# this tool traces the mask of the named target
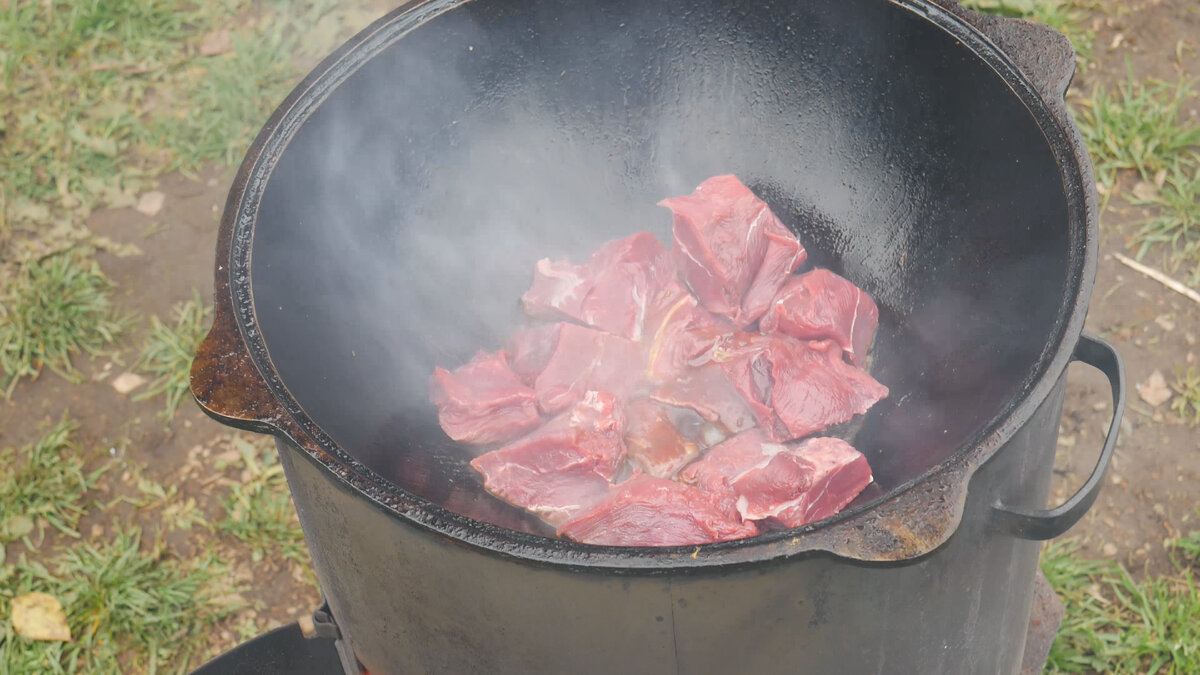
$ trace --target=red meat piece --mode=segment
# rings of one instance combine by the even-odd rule
[[[538,407],[546,414],[555,414],[578,402],[588,390],[603,390],[622,396],[635,384],[634,377],[642,368],[642,350],[638,344],[612,334],[568,323],[559,323],[557,327],[558,336],[552,354],[536,378],[534,388]]]
[[[755,426],[756,416],[743,397],[718,365],[712,364],[688,370],[652,393],[651,398],[663,404],[693,410],[705,420],[718,426],[720,431],[725,434],[736,433]]]
[[[790,279],[778,293],[766,314],[760,319],[760,329],[765,333],[777,333],[803,339],[833,339],[856,365],[862,366],[878,325],[878,308],[870,296],[849,281],[825,269],[816,269],[807,273]]]
[[[722,367],[734,386],[750,406],[759,424],[773,441],[786,441],[807,436],[863,413],[888,394],[888,389],[876,381],[866,372],[845,362],[840,347],[831,340],[804,342],[786,338],[759,336],[728,352]]]
[[[519,331],[510,337],[507,346],[510,357],[510,367],[525,383],[531,386],[535,383],[537,376],[543,371],[553,355],[558,343],[560,324],[548,324]]]
[[[578,404],[530,435],[504,447],[475,458],[470,465],[483,475],[485,488],[501,499],[534,512],[551,524],[558,524],[596,503],[606,496],[625,459],[625,447],[622,439],[625,429],[625,418],[614,395],[604,392],[589,391]]]
[[[809,467],[811,485],[804,499],[774,514],[774,520],[789,528],[819,521],[836,514],[858,496],[873,480],[872,472],[865,456],[843,441],[835,438],[814,438],[803,441],[797,446],[795,454],[798,461]]]
[[[795,527],[834,515],[857,496],[872,480],[871,471],[864,456],[842,440],[834,438],[814,438],[792,445],[774,443],[758,428],[734,437],[712,448],[700,459],[684,468],[678,476],[681,481],[701,488],[727,501],[731,501],[742,518],[755,521],[771,520],[787,527]]]
[[[481,444],[507,441],[527,433],[542,423],[538,413],[535,392],[521,381],[508,365],[506,352],[502,350],[494,353],[479,352],[471,361],[451,372],[439,367],[430,379],[431,400],[438,407],[439,421],[443,429],[450,438],[457,441]]]
[[[642,340],[647,313],[657,306],[670,302],[684,290],[675,281],[675,269],[668,252],[651,233],[643,232],[622,239],[609,242],[593,253],[587,265],[574,265],[567,261],[540,260],[536,266],[533,284],[521,299],[527,314],[538,318],[569,319],[636,341]]]
[[[707,492],[669,480],[639,474],[620,484],[609,496],[586,511],[559,526],[558,534],[583,543],[616,546],[672,546],[695,545],[739,539],[757,535],[759,530],[753,523],[743,522],[733,513],[725,509]]]
[[[706,309],[727,318],[741,329],[753,324],[767,309],[778,290],[792,273],[806,258],[806,252],[795,237],[767,206],[732,174],[708,179],[690,195],[665,199],[659,204],[671,209],[674,215],[674,237],[672,253],[681,275]]]
[[[699,427],[704,423],[695,413],[678,409],[672,410],[667,407],[646,399],[638,399],[626,406],[627,424],[625,442],[629,458],[635,462],[647,473],[655,477],[672,478],[679,469],[697,456],[703,446],[702,438],[690,437],[687,430],[691,425],[691,432],[702,436],[703,432]],[[683,414],[690,414],[697,419],[690,425],[680,419]]]
[[[679,376],[689,368],[705,361],[705,357],[719,337],[734,330],[731,324],[700,307],[693,296],[685,294],[663,311],[653,324],[657,328],[648,336],[646,376],[658,381],[669,381]]]

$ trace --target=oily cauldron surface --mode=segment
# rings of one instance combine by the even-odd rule
[[[560,590],[542,615],[541,630],[570,631],[554,612],[589,603],[625,620],[659,622],[644,653],[613,631],[595,637],[602,653],[625,640],[632,663],[673,640],[675,655],[654,652],[652,670],[702,671],[722,661],[704,650],[714,617],[694,618],[739,578],[746,617],[772,614],[788,627],[800,611],[810,626],[836,626],[830,598],[856,587],[863,596],[841,601],[866,634],[877,582],[942,598],[975,597],[973,608],[953,607],[926,627],[956,631],[958,663],[979,663],[973,648],[1009,654],[1026,618],[1037,546],[1014,539],[1056,537],[1090,506],[1116,437],[1110,432],[1095,472],[1077,496],[1055,512],[1037,512],[1045,502],[1066,368],[1073,358],[1102,368],[1114,384],[1115,429],[1124,397],[1119,358],[1104,343],[1080,335],[1096,268],[1095,198],[1090,164],[1062,99],[1074,68],[1073,52],[1064,36],[1034,24],[972,16],[948,0],[655,0],[429,0],[398,10],[370,27],[319,66],[281,106],[252,147],[230,193],[217,252],[214,326],[193,364],[193,393],[209,414],[231,425],[277,434],[324,592],[377,668],[385,661],[436,671],[470,666],[587,671],[576,661],[497,656],[503,639],[479,647],[478,621],[503,634],[503,609],[522,602],[506,583]],[[455,367],[482,349],[495,349],[522,321],[517,302],[539,257],[582,256],[604,241],[647,229],[668,243],[671,218],[654,203],[721,173],[735,173],[767,202],[809,250],[810,265],[830,268],[868,290],[881,308],[871,372],[892,394],[868,414],[854,441],[872,465],[877,485],[831,521],[743,541],[683,549],[622,549],[555,540],[541,524],[486,494],[466,463],[471,455],[443,435],[427,395],[433,366]],[[495,582],[473,590],[486,616],[450,602],[442,614],[409,606],[437,565],[460,580],[493,573]],[[964,631],[960,616],[980,617],[978,589],[989,581],[1016,585],[1004,609]],[[688,633],[650,597],[692,597],[695,629]],[[771,588],[808,588],[802,611],[755,596]],[[896,646],[894,664],[929,665],[925,650]],[[975,630],[1003,633],[1002,645],[970,645]],[[513,627],[512,654],[533,649],[530,636]],[[773,638],[813,650],[818,644],[777,629]],[[907,572],[862,570],[882,561],[905,561]],[[875,625],[876,646],[905,639]],[[390,559],[409,586],[388,584]],[[837,664],[836,654],[811,652],[814,662]],[[410,628],[385,623],[403,613]],[[782,587],[768,575],[787,569]]]

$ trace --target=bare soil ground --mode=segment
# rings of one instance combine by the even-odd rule
[[[1171,411],[1169,403],[1153,407],[1140,398],[1136,385],[1146,382],[1157,369],[1171,382],[1179,368],[1195,365],[1200,349],[1200,305],[1121,264],[1112,254],[1123,253],[1149,212],[1127,201],[1138,178],[1128,175],[1119,180],[1102,215],[1099,268],[1086,330],[1113,342],[1126,362],[1129,401],[1114,461],[1096,505],[1068,535],[1079,539],[1086,555],[1123,561],[1134,572],[1148,568],[1153,573],[1167,571],[1169,564],[1164,542],[1195,528],[1200,495],[1200,432]],[[1087,96],[1098,82],[1111,89],[1127,79],[1130,67],[1136,80],[1152,78],[1171,83],[1200,74],[1200,6],[1187,0],[1145,0],[1114,5],[1092,20],[1096,36],[1091,67],[1076,76],[1072,89]],[[1072,366],[1061,430],[1054,493],[1060,499],[1070,495],[1090,472],[1112,415],[1107,381],[1084,366]],[[1191,119],[1200,116],[1200,101],[1192,97],[1183,110]]]

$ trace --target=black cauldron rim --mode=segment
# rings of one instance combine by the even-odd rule
[[[1074,70],[1074,53],[1061,33],[1028,22],[971,15],[951,0],[887,0],[928,20],[953,36],[993,69],[1028,109],[1045,136],[1062,174],[1070,222],[1070,270],[1055,329],[1021,394],[959,450],[918,477],[865,504],[821,522],[743,540],[698,546],[650,548],[596,546],[526,534],[470,519],[401,490],[342,450],[302,409],[276,371],[257,322],[250,274],[252,245],[258,205],[273,170],[295,133],[341,82],[404,34],[464,0],[425,0],[387,13],[331,54],[294,89],[266,123],[242,162],[226,202],[217,250],[214,325],[192,367],[192,391],[207,414],[230,426],[276,435],[305,450],[308,455],[379,508],[448,539],[498,554],[553,566],[621,572],[672,572],[761,562],[807,554],[827,554],[862,562],[910,561],[938,549],[953,534],[960,518],[970,476],[1020,429],[1047,396],[1075,357],[1076,340],[1080,340],[1096,267],[1096,201],[1091,167],[1077,130],[1070,124],[1063,97]],[[876,521],[919,518],[927,528],[918,533],[872,532],[859,521],[874,514]],[[1007,55],[988,35],[998,36],[997,27],[1012,29],[1029,53]],[[1039,515],[1011,515],[1000,526],[1017,535],[1035,525]],[[944,506],[937,514],[913,510],[929,504],[911,498],[921,485]],[[1080,517],[1095,497],[1093,493],[1072,500]],[[1043,527],[1039,537],[1054,536],[1066,527]],[[1097,483],[1106,463],[1104,456],[1088,484]],[[1114,391],[1114,403],[1123,402],[1123,387]],[[1116,436],[1110,432],[1105,451],[1109,455]],[[1024,73],[1012,58],[1025,56]],[[1030,76],[1040,78],[1044,96]]]

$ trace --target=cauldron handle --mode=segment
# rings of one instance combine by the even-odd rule
[[[1084,485],[1068,500],[1059,507],[1049,510],[1010,508],[998,501],[993,507],[993,521],[997,529],[1012,536],[1033,540],[1048,540],[1061,535],[1080,520],[1096,499],[1105,473],[1113,454],[1124,410],[1126,397],[1125,376],[1123,361],[1115,349],[1102,339],[1084,334],[1075,348],[1073,360],[1089,365],[1099,370],[1108,377],[1113,397],[1113,416],[1105,441],[1094,469]]]
[[[972,25],[985,35],[1006,55],[1038,92],[1062,123],[1070,120],[1065,100],[1065,94],[1075,74],[1076,53],[1068,37],[1061,32],[1045,24],[1023,19],[1000,17],[978,13],[962,7],[957,0],[929,0],[934,4]]]
[[[238,428],[265,433],[280,433],[291,420],[269,389],[265,380],[250,354],[234,315],[227,280],[225,284],[218,283],[214,307],[214,320],[212,328],[201,344],[193,361],[190,376],[190,384],[193,395],[203,410],[222,423]]]

